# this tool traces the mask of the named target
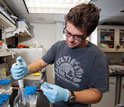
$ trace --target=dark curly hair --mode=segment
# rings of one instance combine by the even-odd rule
[[[76,6],[75,7],[70,9],[70,10],[65,17],[65,22],[68,23],[66,22],[71,22],[74,26],[80,29],[80,30],[83,29],[86,31],[87,35],[87,36],[91,36],[90,35],[95,29],[99,22],[99,9],[93,4],[91,3],[87,4],[84,3],[80,4]]]

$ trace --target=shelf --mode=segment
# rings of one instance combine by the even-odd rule
[[[115,49],[113,48],[100,48],[105,52],[115,52]]]
[[[6,34],[6,38],[9,38],[16,35],[24,37],[27,36],[32,37],[32,34],[26,29],[17,29],[15,32]]]
[[[12,51],[12,52],[8,50],[4,50],[0,49],[0,57],[5,57],[13,55],[15,55],[15,52]]]
[[[18,27],[16,31],[14,33],[19,35],[22,36],[30,36],[31,37],[32,36],[30,32],[29,27],[26,23],[24,19],[21,20],[17,22]]]
[[[119,48],[121,49],[117,49],[117,52],[124,52],[124,48]]]
[[[114,33],[114,29],[101,29],[101,33]]]
[[[25,36],[32,37],[32,35],[29,30],[27,30],[27,27],[26,27],[24,25],[23,26],[20,24],[19,25],[18,28],[16,29],[17,30],[11,33],[8,33],[6,34],[6,38],[8,38],[17,35],[17,36],[22,36],[22,37],[25,37]],[[23,23],[22,23],[23,24]]]
[[[8,20],[1,12],[0,14],[0,28],[7,28],[11,27],[15,29],[16,29],[15,23],[14,25],[10,20],[9,22],[9,18]]]
[[[30,32],[26,29],[25,29],[20,32],[19,33],[20,36],[30,36],[31,37],[32,36]]]
[[[102,42],[114,42],[114,40],[99,40]]]

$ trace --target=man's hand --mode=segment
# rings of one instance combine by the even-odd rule
[[[25,76],[27,76],[29,73],[29,69],[25,61],[24,62],[24,58],[23,60],[20,56],[15,60],[18,62],[20,62],[20,64],[13,64],[11,70],[12,76],[15,80],[19,80]]]
[[[48,99],[51,103],[55,103],[58,102],[63,101],[67,102],[69,97],[69,90],[67,89],[65,89],[59,86],[47,83],[47,82],[44,83],[40,86],[42,87],[40,87],[43,92],[43,93]]]

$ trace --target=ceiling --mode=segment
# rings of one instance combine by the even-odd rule
[[[122,13],[119,11],[124,10],[124,0],[92,0],[91,2],[96,4],[97,5],[100,10],[101,8],[100,17],[100,24],[106,23],[107,24],[123,24],[124,26],[124,12]],[[50,23],[54,22],[59,21],[64,21],[64,15],[62,14],[42,14],[36,13],[38,14],[32,14],[34,13],[30,14],[28,13],[24,3],[23,0],[4,0],[6,1],[8,5],[14,13],[15,15],[20,16],[23,18],[25,18],[28,22],[33,23],[48,22],[52,22]]]

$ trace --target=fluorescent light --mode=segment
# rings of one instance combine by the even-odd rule
[[[88,3],[92,0],[25,0],[25,3],[28,9],[29,13],[51,13],[62,14],[66,14],[69,10],[71,8],[78,4],[83,3]]]

